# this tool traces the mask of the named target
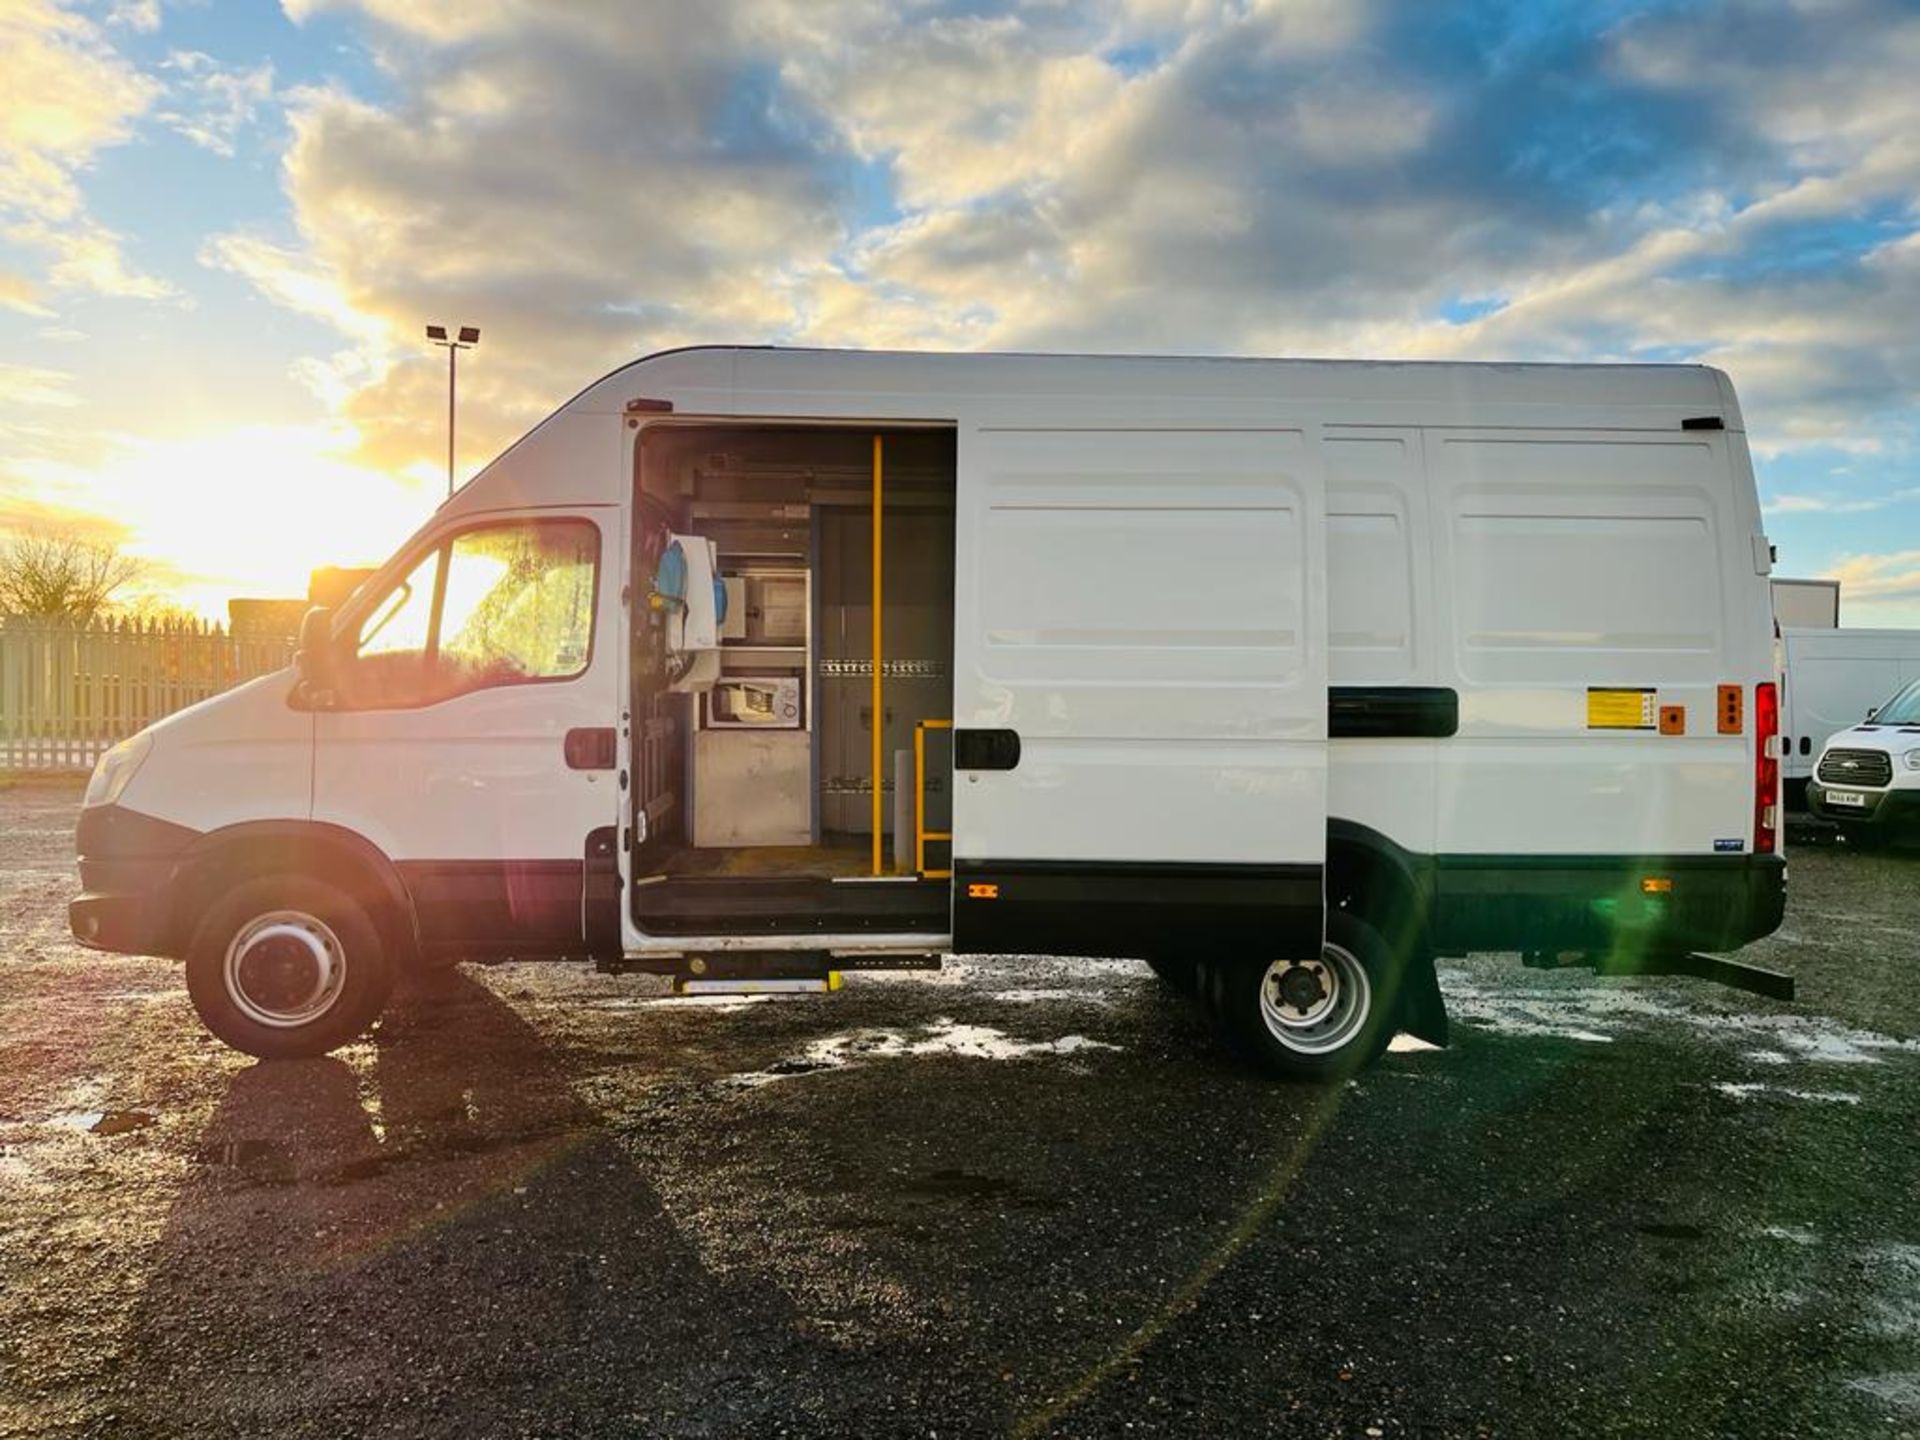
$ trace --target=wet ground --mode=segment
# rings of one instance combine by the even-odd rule
[[[1920,1435],[1920,857],[1796,850],[1787,927],[1750,956],[1798,974],[1802,1000],[1788,1007],[1687,982],[1597,982],[1490,959],[1446,965],[1454,1047],[1398,1050],[1358,1083],[1328,1092],[1265,1083],[1239,1070],[1141,966],[994,958],[927,976],[857,979],[835,998],[707,1003],[663,999],[660,981],[533,964],[467,971],[405,1000],[372,1040],[327,1061],[255,1065],[199,1031],[174,965],[87,954],[65,938],[74,790],[40,785],[0,791],[0,1435],[689,1435]]]

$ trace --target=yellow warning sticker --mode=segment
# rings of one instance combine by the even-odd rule
[[[1609,729],[1654,730],[1657,723],[1656,690],[1648,689],[1589,688],[1587,692],[1587,727],[1591,729]]]

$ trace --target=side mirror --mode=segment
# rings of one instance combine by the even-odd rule
[[[1871,722],[1877,718],[1880,707],[1870,707],[1866,714],[1866,721]]]
[[[332,631],[333,612],[326,606],[314,606],[307,611],[302,619],[294,662],[297,675],[306,693],[308,703],[320,706],[331,704],[338,682],[338,655]]]

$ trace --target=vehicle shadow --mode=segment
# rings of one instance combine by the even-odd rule
[[[195,1148],[192,1172],[168,1215],[117,1365],[112,1410],[96,1433],[182,1435],[574,1434],[622,1417],[651,1431],[741,1433],[805,1411],[800,1397],[825,1387],[794,1382],[834,1364],[828,1346],[802,1333],[784,1296],[748,1277],[714,1275],[603,1121],[572,1094],[561,1059],[513,1009],[476,981],[456,973],[398,1002],[372,1044],[342,1059],[258,1064],[238,1074]],[[782,1378],[777,1395],[760,1378],[769,1363]]]

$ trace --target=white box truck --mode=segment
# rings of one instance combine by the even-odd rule
[[[74,934],[100,948],[184,957],[193,1002],[217,1036],[258,1056],[318,1054],[375,1022],[396,968],[466,957],[555,955],[671,974],[683,986],[829,987],[848,969],[933,963],[952,951],[1138,957],[1192,990],[1246,1056],[1286,1075],[1346,1074],[1398,1030],[1445,1038],[1435,956],[1497,949],[1615,972],[1704,974],[1778,993],[1784,979],[1703,956],[1772,932],[1784,908],[1769,563],[1740,411],[1728,378],[1711,368],[1259,361],[697,348],[649,356],[593,384],[492,462],[338,610],[309,612],[297,665],[171,717],[111,751],[95,771],[79,825]],[[899,754],[915,754],[913,866],[890,874],[891,778]]]

